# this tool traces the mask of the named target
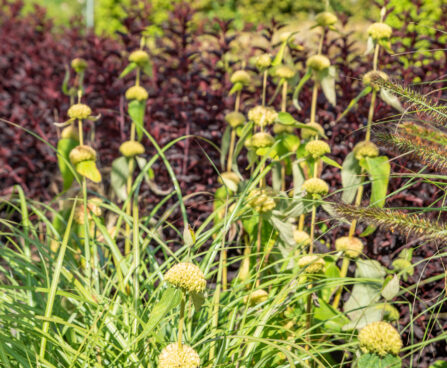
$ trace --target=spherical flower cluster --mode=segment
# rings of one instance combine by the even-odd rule
[[[311,254],[313,255],[308,255],[301,257],[298,261],[298,265],[300,268],[304,268],[306,273],[310,273],[313,274],[318,273],[323,271],[325,267],[325,263],[323,259],[319,256],[315,254]]]
[[[73,104],[69,109],[67,115],[68,113],[69,118],[81,120],[86,119],[90,116],[92,112],[89,106],[88,106],[84,104]]]
[[[250,84],[251,80],[250,74],[247,71],[243,70],[238,70],[233,73],[230,79],[230,80],[232,84],[241,83],[241,84],[246,85]]]
[[[119,149],[121,153],[124,157],[133,157],[139,155],[144,154],[145,150],[144,146],[139,142],[137,141],[127,141],[123,143],[122,143]]]
[[[322,55],[313,55],[307,59],[307,66],[311,69],[315,71],[321,71],[330,67],[330,61],[326,56]]]
[[[381,86],[378,82],[381,80],[386,81],[388,80],[388,75],[385,73],[381,71],[373,71],[375,70],[367,72],[364,76],[363,75],[362,81],[365,86],[369,86],[373,87],[376,91],[380,90]]]
[[[61,138],[64,139],[79,139],[79,135],[78,130],[73,124],[70,124],[70,125],[63,129],[61,133]]]
[[[256,125],[261,126],[265,126],[273,124],[276,119],[278,115],[276,111],[272,108],[259,105],[249,110],[248,114],[248,118],[249,120],[254,122]]]
[[[268,53],[260,55],[256,58],[256,66],[259,70],[263,70],[269,68],[271,64],[271,58],[270,54],[266,54]]]
[[[186,262],[182,262],[175,265],[170,269],[166,273],[164,278],[168,282],[174,286],[179,288],[185,291],[193,293],[200,293],[204,291],[206,286],[206,281],[204,276],[202,272],[199,267],[191,263]]]
[[[273,197],[273,192],[270,188],[266,188],[262,189],[257,188],[257,189],[252,190],[249,194],[247,198],[248,203],[256,212],[263,213],[268,212],[275,208],[276,203]]]
[[[133,51],[129,56],[129,61],[134,63],[141,67],[145,66],[149,61],[149,57],[148,53],[142,50],[135,50],[137,51]]]
[[[148,93],[145,88],[144,88],[140,86],[133,86],[126,90],[125,96],[127,100],[132,100],[143,101],[147,99],[148,97]]]
[[[318,26],[324,27],[328,27],[333,25],[338,21],[337,16],[330,12],[322,12],[318,14],[317,15],[315,19],[315,20]]]
[[[87,218],[90,222],[93,218],[92,214],[93,215],[97,217],[101,216],[102,215],[102,211],[101,207],[100,207],[103,201],[99,198],[97,197],[93,197],[88,200],[87,205]],[[82,225],[84,224],[85,215],[84,210],[84,205],[82,202],[76,209],[74,217],[74,221],[79,224]]]
[[[337,251],[339,251],[344,252],[348,257],[352,258],[356,258],[362,253],[363,249],[363,244],[361,240],[359,238],[355,237],[341,237],[337,239],[336,238],[335,247]]]
[[[369,157],[373,158],[378,156],[379,154],[379,150],[377,146],[372,142],[368,141],[363,141],[358,143],[357,143],[353,151],[354,155],[357,160],[361,160],[363,158]]]
[[[330,146],[325,142],[320,140],[313,140],[308,142],[305,146],[305,150],[307,154],[311,156],[315,159],[317,159],[325,155],[326,154],[331,152]]]
[[[358,336],[361,350],[366,353],[375,353],[381,356],[384,356],[390,353],[398,356],[403,344],[401,338],[398,332],[391,324],[381,321],[373,322],[361,329]]]
[[[319,178],[312,178],[307,180],[302,184],[302,188],[307,194],[314,195],[324,195],[328,193],[329,191],[329,187],[327,183],[323,180]]]
[[[280,78],[288,79],[292,78],[296,74],[295,71],[295,70],[288,66],[284,65],[277,67],[275,71],[275,76],[279,77]]]
[[[251,138],[250,143],[252,147],[256,148],[260,148],[269,147],[273,145],[275,141],[275,140],[269,133],[265,132],[259,132],[254,134]]]
[[[369,26],[367,31],[369,36],[374,40],[388,39],[391,37],[392,33],[392,28],[388,25],[384,23],[376,22]]]
[[[76,58],[72,60],[71,65],[73,69],[74,69],[76,73],[79,73],[83,71],[87,68],[87,61],[81,58]]]
[[[267,300],[269,295],[268,296],[268,292],[262,289],[258,289],[249,294],[244,297],[244,301],[247,305],[247,303],[251,306],[253,306],[261,303]]]
[[[95,161],[96,159],[96,151],[92,148],[90,146],[84,145],[80,145],[71,150],[69,157],[72,164],[75,165],[81,162],[86,161]]]
[[[243,114],[239,112],[234,111],[227,114],[226,113],[225,119],[228,124],[233,128],[236,128],[244,124],[246,120],[244,115]]]
[[[306,140],[313,137],[318,136],[323,136],[324,134],[324,128],[319,124],[314,122],[312,123],[307,123],[306,125],[314,129],[302,128],[301,129],[301,137]]]
[[[172,343],[163,349],[159,357],[158,368],[198,368],[200,365],[200,358],[196,351],[191,347],[183,344],[180,350],[178,343]]]
[[[297,244],[302,246],[306,246],[310,244],[310,237],[308,233],[304,231],[295,229],[293,233],[293,237],[295,241]]]

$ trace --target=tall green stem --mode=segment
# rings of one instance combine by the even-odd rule
[[[129,173],[127,179],[127,196],[126,213],[126,217],[129,219],[131,216],[132,205],[131,198],[131,192],[133,180],[133,174],[135,163],[135,159],[130,157],[129,162]],[[125,228],[125,255],[127,256],[130,252],[130,243],[131,245],[130,236],[130,225],[128,221],[126,221]]]
[[[266,98],[267,79],[268,74],[267,73],[267,68],[263,73],[263,77],[262,94],[262,106],[265,106]]]
[[[133,243],[134,265],[135,270],[134,273],[134,315],[135,315],[133,326],[133,333],[135,337],[137,334],[138,319],[136,316],[138,316],[139,296],[139,271],[140,257],[139,234],[139,216],[138,201],[138,197],[137,192],[134,196],[133,201],[132,216],[133,214]]]
[[[186,298],[185,294],[182,292],[181,300],[180,313],[178,329],[178,346],[180,351],[184,350],[183,349],[182,341],[183,329],[184,322],[185,318],[185,314]]]

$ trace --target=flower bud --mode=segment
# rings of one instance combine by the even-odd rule
[[[81,58],[76,58],[71,61],[71,66],[75,71],[76,73],[80,73],[84,71],[87,67],[87,61]]]
[[[268,298],[268,292],[262,289],[258,289],[249,294],[244,297],[244,303],[248,304],[247,303],[251,306],[257,305],[261,303],[266,301]]]
[[[381,321],[373,322],[361,329],[358,336],[361,350],[366,353],[377,354],[383,357],[384,356],[390,353],[394,355],[398,355],[403,345],[401,338],[398,332],[391,324]]]
[[[249,120],[254,122],[257,126],[265,126],[270,125],[274,123],[278,115],[278,113],[272,108],[259,105],[249,110],[248,114],[248,118]]]
[[[231,83],[233,84],[240,83],[244,85],[245,86],[250,84],[251,80],[250,74],[247,71],[243,70],[238,70],[233,73],[230,79]]]
[[[362,81],[364,85],[365,86],[369,86],[373,87],[376,91],[380,90],[381,86],[378,82],[380,82],[380,80],[386,81],[389,79],[388,78],[387,74],[381,71],[368,71],[363,77]]]
[[[315,20],[318,26],[324,27],[328,27],[332,26],[338,21],[337,16],[330,12],[322,12],[318,14],[317,13]]]
[[[96,151],[92,148],[89,146],[84,145],[80,145],[72,149],[69,155],[70,160],[73,165],[76,165],[81,162],[86,161],[95,161],[96,159]]]
[[[143,87],[139,86],[133,86],[126,90],[125,96],[127,100],[132,100],[143,101],[147,99],[148,97],[148,92]]]
[[[166,273],[164,277],[166,281],[174,286],[179,288],[186,292],[195,293],[200,293],[204,291],[206,286],[206,281],[204,276],[202,272],[199,267],[191,263],[183,262],[175,265],[170,269]]]
[[[255,148],[260,148],[269,147],[273,145],[275,141],[273,137],[268,133],[264,132],[259,132],[254,134],[251,138],[251,146]]]
[[[187,345],[182,345],[181,350],[178,343],[172,343],[163,349],[159,357],[158,368],[198,368],[200,365],[200,357],[194,349]]]
[[[291,67],[284,65],[282,65],[275,69],[275,76],[280,78],[289,79],[295,76],[296,73],[294,69],[290,68]]]
[[[136,66],[143,67],[149,62],[149,57],[148,53],[142,50],[135,50],[137,51],[133,51],[129,56],[129,61],[132,62],[133,62],[138,65]]]
[[[356,258],[362,253],[363,249],[363,244],[361,240],[359,238],[355,237],[341,237],[335,240],[335,247],[337,251],[340,251],[345,253],[345,255],[351,258]]]
[[[121,153],[124,157],[133,157],[139,155],[144,154],[145,150],[144,146],[139,142],[137,141],[127,141],[123,143],[122,143],[119,149]]]
[[[388,25],[384,23],[376,22],[378,23],[374,23],[369,26],[367,31],[369,36],[375,41],[383,39],[388,39],[391,37],[392,33],[392,28]]]
[[[313,55],[307,59],[307,66],[311,69],[315,71],[321,71],[330,67],[330,61],[326,56],[322,55]]]
[[[225,119],[226,121],[233,129],[244,124],[246,120],[245,116],[242,113],[234,111],[227,114],[226,113]]]
[[[305,146],[305,150],[307,154],[311,156],[315,159],[317,159],[325,155],[326,154],[331,152],[330,146],[325,142],[320,140],[313,140],[308,142]]]
[[[77,140],[79,139],[79,135],[78,130],[73,124],[70,124],[70,125],[63,129],[61,133],[61,138],[64,139],[73,139]]]
[[[68,113],[69,118],[74,119],[81,120],[86,119],[90,116],[92,112],[89,106],[88,106],[84,104],[73,104],[69,109],[67,115]]]
[[[301,128],[301,137],[306,140],[313,137],[320,136],[324,136],[324,129],[320,124],[313,122],[315,123],[307,123],[306,125],[313,129]]]
[[[357,160],[360,160],[364,158],[369,157],[373,158],[378,156],[379,154],[379,150],[377,146],[372,142],[368,141],[363,141],[356,144],[353,151],[354,155]]]
[[[325,263],[323,259],[319,256],[315,254],[311,254],[313,255],[307,255],[300,258],[298,262],[298,266],[301,268],[305,269],[305,272],[310,274],[314,274],[319,273],[323,271],[325,267]]]
[[[313,178],[306,180],[302,185],[302,189],[306,191],[307,194],[314,195],[326,195],[329,191],[329,187],[327,183],[323,180],[318,178]]]
[[[258,213],[263,213],[268,212],[275,208],[276,204],[273,195],[275,194],[271,188],[267,188],[261,189],[258,188],[251,191],[248,196],[247,199],[248,204]]]
[[[310,244],[310,237],[308,233],[304,231],[295,229],[293,233],[293,237],[296,243],[301,246],[306,246]]]
[[[259,70],[263,70],[269,68],[271,64],[271,57],[268,53],[260,55],[256,58],[256,66]]]

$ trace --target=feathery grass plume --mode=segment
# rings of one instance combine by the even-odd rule
[[[447,241],[447,225],[441,222],[429,220],[418,214],[407,214],[399,210],[385,209],[374,207],[360,207],[336,202],[333,206],[335,211],[340,215],[350,221],[355,219],[362,222],[380,227],[393,232],[396,231],[406,235],[419,235],[430,239],[443,241]]]
[[[447,145],[447,134],[438,129],[430,127],[430,128],[424,126],[420,124],[411,121],[407,121],[398,125],[398,133],[403,136],[410,136],[418,138],[427,140],[441,145]]]
[[[408,153],[417,160],[435,170],[443,172],[447,171],[447,149],[443,146],[420,138],[416,136],[395,134],[380,132],[376,134],[376,139],[386,147],[392,146],[398,153]]]

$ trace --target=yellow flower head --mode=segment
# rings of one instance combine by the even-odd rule
[[[73,104],[69,109],[67,115],[68,113],[69,118],[81,120],[86,119],[90,116],[91,116],[92,111],[91,111],[90,107],[84,104]]]
[[[72,60],[71,65],[73,69],[74,69],[76,73],[79,73],[83,71],[87,68],[87,61],[81,58],[76,58]]]
[[[90,146],[84,145],[80,145],[71,150],[69,157],[72,164],[75,165],[81,162],[86,161],[95,161],[96,159],[96,151],[92,148]]]
[[[182,349],[179,348],[178,343],[172,343],[163,349],[159,357],[158,368],[198,368],[200,364],[200,358],[196,351],[191,347],[186,345],[182,345]]]
[[[313,255],[307,255],[300,258],[298,262],[298,266],[301,268],[305,269],[305,272],[308,273],[312,274],[319,273],[323,271],[325,267],[325,263],[323,259],[319,256],[315,254],[311,254]]]
[[[229,113],[225,116],[226,123],[227,122],[232,128],[236,128],[244,124],[246,120],[244,115],[243,114],[239,112],[234,111]]]
[[[338,21],[337,16],[330,12],[322,12],[318,14],[317,15],[315,19],[315,20],[318,26],[324,27],[328,27],[333,25]]]
[[[260,148],[269,147],[273,145],[275,141],[275,140],[269,133],[265,132],[259,132],[254,134],[251,138],[251,146],[255,148]]]
[[[388,25],[384,23],[376,22],[378,23],[374,23],[369,26],[367,31],[369,36],[374,40],[388,39],[391,37],[392,33],[392,28]]]
[[[327,183],[323,180],[318,178],[313,178],[306,180],[302,185],[302,189],[306,191],[308,194],[313,195],[324,195],[328,193],[329,191],[329,187]]]
[[[317,159],[325,155],[326,154],[331,152],[330,146],[325,142],[320,140],[312,140],[307,143],[305,147],[305,151],[311,156],[315,159]]]
[[[295,70],[288,66],[284,65],[277,67],[275,71],[275,76],[279,77],[280,78],[288,79],[292,78],[296,74],[295,71]]]
[[[278,115],[276,111],[272,108],[259,105],[249,110],[248,114],[248,118],[249,120],[254,122],[257,126],[265,126],[270,125],[274,123]]]
[[[64,139],[74,139],[78,140],[79,138],[78,128],[77,130],[72,123],[70,125],[63,129],[61,133],[61,138]]]
[[[369,86],[373,87],[376,91],[380,90],[380,85],[378,82],[382,81],[380,80],[386,81],[389,79],[387,74],[381,71],[373,71],[375,70],[367,72],[364,76],[363,75],[362,81],[365,86]]]
[[[293,233],[293,237],[295,241],[298,245],[305,246],[309,245],[310,243],[310,237],[308,233],[304,231],[295,229]]]
[[[260,189],[258,188],[251,191],[248,196],[247,199],[248,204],[257,212],[262,213],[268,212],[275,208],[276,204],[275,200],[273,196],[274,194],[272,188],[268,188]]]
[[[301,129],[301,137],[306,140],[313,137],[318,136],[324,136],[324,129],[320,124],[313,122],[315,123],[307,123],[306,125],[314,129],[302,128]]]
[[[259,70],[263,70],[269,68],[271,64],[271,55],[266,53],[261,55],[256,58],[256,66]]]
[[[361,329],[358,336],[361,350],[366,353],[375,353],[381,356],[384,356],[390,353],[398,356],[403,344],[401,338],[398,332],[391,324],[381,321],[373,322]]]
[[[368,141],[363,141],[358,143],[357,143],[353,150],[355,158],[358,160],[360,160],[363,158],[369,157],[373,158],[378,156],[379,154],[379,150],[377,146],[372,142]]]
[[[321,71],[330,67],[330,61],[326,56],[322,55],[313,55],[307,59],[307,66],[311,69],[315,71]]]
[[[133,51],[129,56],[129,61],[134,63],[141,67],[145,66],[149,61],[149,57],[148,53],[142,50],[135,50],[137,51]]]
[[[344,252],[348,257],[352,258],[356,258],[362,253],[363,249],[363,244],[361,240],[359,238],[355,237],[341,237],[337,239],[336,238],[335,247],[337,251],[339,251]]]
[[[247,71],[243,70],[238,70],[233,73],[230,79],[231,83],[233,84],[240,83],[244,85],[249,85],[251,81],[251,79],[250,75]]]
[[[135,85],[126,90],[125,96],[127,100],[132,100],[143,101],[147,99],[148,97],[148,92],[143,87]]]
[[[137,141],[127,141],[123,143],[122,143],[119,149],[122,155],[126,157],[133,157],[139,155],[144,154],[145,150],[144,146],[139,142]]]
[[[268,296],[268,292],[262,289],[258,289],[249,294],[244,297],[244,301],[247,305],[248,302],[250,306],[253,306],[261,303],[267,300],[269,295]]]
[[[204,291],[206,286],[206,281],[204,275],[198,266],[191,263],[186,262],[182,262],[175,265],[170,269],[166,273],[164,277],[166,281],[174,286],[191,293],[200,293]]]

